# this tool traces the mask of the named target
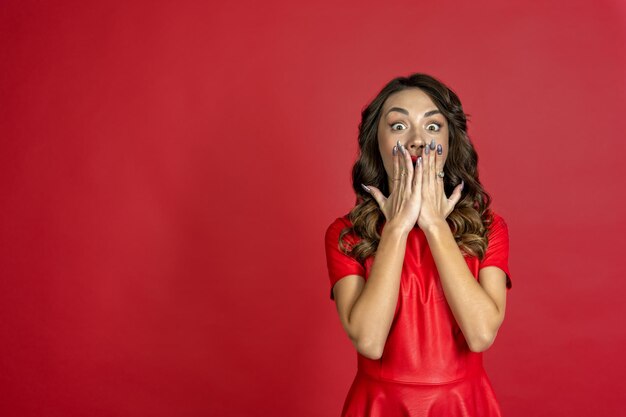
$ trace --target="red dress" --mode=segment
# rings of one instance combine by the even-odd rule
[[[483,354],[471,351],[447,303],[433,257],[423,231],[416,227],[408,235],[396,310],[382,356],[379,360],[368,359],[357,352],[358,369],[343,406],[342,417],[376,417],[441,416],[450,417],[501,416],[499,404],[483,366]],[[326,231],[325,243],[331,290],[329,298],[334,299],[332,288],[338,280],[348,275],[356,274],[368,279],[373,261],[372,256],[362,264],[341,252],[338,247],[339,232],[351,223],[346,215],[332,222]],[[475,257],[464,256],[468,266],[476,280],[481,267],[497,266],[507,274],[507,290],[511,288],[508,260],[509,245],[508,228],[503,218],[494,213],[494,220],[489,228],[487,253],[481,262]],[[356,243],[355,235],[348,235],[348,242]]]

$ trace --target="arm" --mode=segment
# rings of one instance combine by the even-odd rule
[[[348,277],[337,282],[333,290],[339,315],[343,326],[359,353],[371,359],[379,359],[382,355],[393,319],[398,299],[401,272],[406,248],[407,232],[388,222],[383,230],[368,280],[363,284],[364,279],[355,275],[358,279],[352,279]]]
[[[471,350],[475,352],[481,352],[489,348],[495,339],[499,328],[504,318],[506,298],[505,273],[500,268],[493,266],[486,267],[480,270],[479,275],[480,283],[476,281],[468,267],[447,223],[443,220],[435,223],[424,231],[438,271],[445,296],[453,314]]]

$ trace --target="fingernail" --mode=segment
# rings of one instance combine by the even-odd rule
[[[462,179],[461,184],[461,190],[462,190],[464,186],[464,182]]]
[[[393,148],[393,152],[392,152],[394,156],[397,154],[397,146],[394,146]]]
[[[425,146],[424,152],[427,156],[428,155],[430,150],[430,148],[428,145],[426,148]]]
[[[442,155],[442,146],[443,145],[439,144],[437,146],[437,153],[438,155]]]
[[[370,192],[370,188],[361,183],[361,185],[368,193]]]
[[[421,166],[422,162],[422,157],[420,157],[422,156],[418,157],[417,161],[417,165],[420,166]]]
[[[406,155],[406,151],[404,146],[402,145],[400,145],[400,150],[404,156],[405,153]]]
[[[430,144],[430,149],[434,150],[435,148],[435,139],[432,139],[431,143]]]

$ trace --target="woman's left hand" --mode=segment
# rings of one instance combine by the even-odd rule
[[[436,174],[443,171],[443,152],[441,144],[437,144],[434,150],[430,147],[435,145],[434,138],[430,145],[426,145],[422,154],[423,171],[422,192],[422,203],[417,223],[418,227],[424,230],[445,220],[452,211],[460,199],[463,186],[463,182],[457,185],[449,198],[445,194],[443,178]]]

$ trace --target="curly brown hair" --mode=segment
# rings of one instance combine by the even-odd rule
[[[493,219],[490,208],[491,198],[481,185],[478,173],[478,156],[467,133],[467,116],[457,95],[440,81],[429,75],[421,73],[416,73],[405,77],[398,77],[391,80],[362,112],[358,138],[359,148],[359,156],[352,170],[353,188],[356,194],[356,204],[348,214],[351,225],[342,230],[339,237],[339,246],[342,251],[361,262],[376,252],[381,235],[382,226],[386,220],[373,196],[363,190],[360,184],[375,185],[384,195],[389,196],[388,179],[379,150],[377,131],[383,105],[389,96],[404,89],[417,87],[429,96],[447,120],[449,127],[449,150],[444,169],[444,189],[447,197],[463,179],[464,185],[461,198],[446,220],[462,253],[483,259],[488,244],[487,231]],[[343,238],[349,234],[354,234],[361,239],[353,245]]]

